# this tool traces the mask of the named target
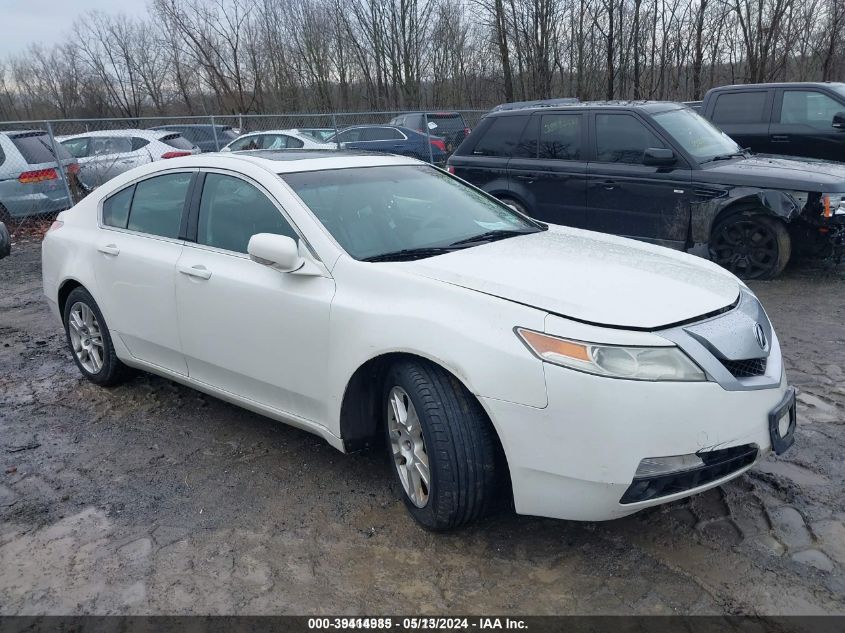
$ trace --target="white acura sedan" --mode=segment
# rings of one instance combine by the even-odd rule
[[[115,385],[133,368],[152,372],[318,435],[343,452],[383,443],[404,501],[413,517],[428,529],[448,529],[478,518],[498,498],[511,496],[518,513],[579,520],[609,520],[711,488],[741,474],[773,450],[778,454],[792,444],[795,425],[794,390],[787,384],[778,340],[760,303],[744,284],[715,264],[656,246],[533,221],[445,172],[412,159],[355,153],[286,151],[194,156],[145,165],[117,177],[59,216],[43,243],[43,285],[52,310],[62,321],[75,362],[84,376],[101,386]]]

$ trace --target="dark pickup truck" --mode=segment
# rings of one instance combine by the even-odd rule
[[[752,156],[691,109],[681,104],[661,102],[597,102],[566,105],[540,104],[489,113],[449,158],[449,171],[530,216],[548,222],[631,237],[711,257],[716,262],[745,278],[770,278],[782,271],[794,250],[839,258],[845,237],[845,164]]]
[[[766,84],[732,85],[715,88],[707,92],[697,111],[727,133],[741,146],[757,153],[815,158],[824,160],[845,161],[845,83],[770,83]]]

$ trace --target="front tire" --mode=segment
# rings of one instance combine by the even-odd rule
[[[83,376],[92,382],[101,386],[114,386],[126,380],[131,374],[131,370],[117,358],[107,325],[95,301],[88,291],[80,286],[71,291],[65,303],[63,317],[67,342],[76,364]]]
[[[481,406],[459,381],[443,369],[425,361],[408,360],[397,363],[387,372],[383,392],[388,455],[395,481],[408,511],[425,528],[436,531],[445,531],[468,523],[484,515],[493,501],[497,488],[496,447],[494,431]]]
[[[731,216],[719,222],[712,231],[709,247],[711,260],[743,279],[772,279],[781,273],[789,261],[791,254],[791,238],[784,223],[772,217],[760,214],[739,213]]]

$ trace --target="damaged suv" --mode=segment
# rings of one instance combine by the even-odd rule
[[[840,260],[845,238],[845,165],[802,159],[754,156],[691,109],[681,104],[661,102],[596,102],[564,105],[538,105],[490,113],[449,159],[449,171],[529,215],[543,221],[621,235],[706,256],[741,277],[751,279],[773,278],[783,270],[794,251]]]

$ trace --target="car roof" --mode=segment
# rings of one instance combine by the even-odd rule
[[[640,100],[614,100],[607,101],[578,102],[553,106],[544,105],[530,106],[524,108],[494,111],[490,112],[487,116],[497,117],[502,116],[515,116],[536,111],[547,113],[557,111],[577,111],[587,109],[620,109],[637,110],[650,113],[660,112],[677,109],[687,108],[683,103],[664,101]]]
[[[66,140],[84,137],[136,137],[145,138],[151,140],[157,140],[175,133],[175,131],[161,130],[135,129],[120,129],[116,130],[99,130],[71,135],[66,135],[58,137],[62,140]]]
[[[44,130],[34,129],[27,130],[5,130],[0,133],[4,134],[10,138],[17,138],[31,136],[41,135],[45,135],[48,133]]]
[[[712,88],[711,91],[726,91],[734,89],[758,89],[781,88],[789,87],[790,88],[806,88],[810,87],[814,88],[825,87],[837,87],[841,88],[845,87],[845,83],[839,82],[768,82],[770,83],[750,84],[734,84]]]
[[[175,124],[169,124],[157,126],[154,126],[148,129],[155,130],[167,129],[188,128],[212,128],[212,127],[224,129],[231,129],[231,126],[219,124],[185,124],[177,123]]]
[[[426,165],[427,163],[408,157],[376,152],[345,150],[254,150],[219,154],[201,154],[148,164],[152,168],[166,163],[167,168],[175,167],[212,168],[216,166],[224,166],[233,167],[233,161],[241,161],[253,164],[275,174],[338,169],[358,167],[373,167],[395,165]]]

